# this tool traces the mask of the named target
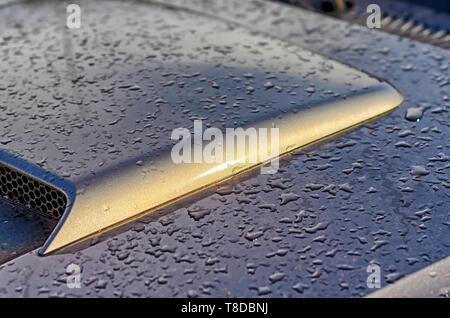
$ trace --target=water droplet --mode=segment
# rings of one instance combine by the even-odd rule
[[[410,107],[409,109],[408,107],[405,117],[406,119],[412,121],[420,121],[423,115],[423,110],[425,110],[421,107]]]

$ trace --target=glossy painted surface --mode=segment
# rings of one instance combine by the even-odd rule
[[[1,295],[76,296],[82,295],[119,296],[358,296],[372,292],[366,287],[367,265],[373,261],[382,267],[382,286],[448,255],[449,247],[445,239],[448,235],[448,141],[448,52],[408,41],[302,11],[262,1],[247,2],[227,0],[213,3],[198,1],[181,1],[177,4],[234,21],[334,57],[392,82],[406,97],[406,104],[389,116],[330,142],[291,156],[282,162],[280,174],[276,176],[249,175],[174,209],[165,209],[157,215],[144,217],[114,235],[92,240],[91,246],[48,257],[37,257],[33,252],[0,267],[0,291]],[[65,287],[66,267],[71,263],[82,265],[82,288],[74,290]],[[410,107],[424,107],[419,121],[408,121],[404,116]],[[125,7],[129,6],[129,17],[136,12],[134,5],[112,3],[104,8],[120,9],[126,18]],[[314,94],[326,96],[326,92],[317,90]]]
[[[433,298],[441,297],[450,298],[450,257],[448,257],[404,278],[385,288],[377,291],[367,296],[370,298]]]
[[[349,128],[390,111],[402,102],[402,97],[389,85],[356,70],[305,50],[264,35],[255,34],[244,28],[186,11],[172,11],[160,6],[146,5],[143,13],[135,15],[136,25],[126,16],[117,15],[106,17],[98,5],[83,6],[83,28],[71,31],[61,24],[62,33],[52,34],[55,24],[42,25],[42,30],[31,37],[23,36],[11,44],[23,53],[17,57],[4,56],[11,63],[4,76],[10,85],[3,96],[7,115],[2,123],[2,131],[11,136],[4,149],[70,181],[77,190],[69,196],[71,204],[42,250],[44,254],[98,233],[206,187],[228,178],[255,165],[226,159],[221,163],[174,164],[170,155],[171,131],[179,127],[191,127],[193,119],[204,119],[204,125],[223,129],[231,127],[280,128],[278,153],[283,154]],[[112,30],[119,21],[131,36],[122,38]],[[40,64],[42,57],[49,61],[46,69]],[[254,155],[247,149],[244,160]],[[13,71],[19,65],[25,68],[20,72]],[[10,89],[17,89],[16,94],[9,94]],[[52,8],[56,14],[61,5]],[[45,152],[45,161],[39,159]]]

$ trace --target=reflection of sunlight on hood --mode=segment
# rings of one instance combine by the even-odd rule
[[[198,175],[196,178],[200,178],[220,172],[225,170],[229,168],[227,167],[233,166],[240,163],[245,163],[246,161],[246,157],[248,156],[243,156],[243,157],[230,161],[225,162],[214,167]]]

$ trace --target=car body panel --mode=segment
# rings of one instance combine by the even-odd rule
[[[405,277],[394,283],[369,295],[368,298],[425,298],[449,297],[450,289],[450,257],[445,258],[445,259],[432,264],[423,269]]]
[[[181,10],[171,10],[161,6],[147,5],[148,10],[136,16],[137,26],[120,16],[104,17],[104,12],[95,6],[84,8],[84,27],[78,31],[64,28],[63,32],[54,34],[54,24],[43,25],[31,37],[14,38],[8,41],[23,53],[13,59],[6,54],[4,59],[10,61],[4,75],[5,88],[1,94],[6,116],[2,122],[3,139],[8,140],[2,148],[23,160],[40,165],[44,172],[34,174],[35,178],[48,174],[43,181],[56,180],[52,184],[66,194],[68,203],[61,220],[40,253],[44,254],[97,234],[194,192],[255,166],[259,162],[250,162],[254,149],[248,149],[242,158],[236,158],[225,151],[221,162],[176,164],[171,157],[172,131],[177,128],[191,128],[195,119],[202,119],[206,127],[233,128],[279,129],[278,155],[312,143],[390,111],[403,101],[395,89],[373,77],[304,49],[223,21]],[[112,31],[118,22],[136,35],[132,38],[122,38]],[[0,162],[14,167],[14,159],[0,153]],[[33,176],[34,169],[24,169],[21,163],[15,167]],[[54,213],[51,203],[47,202],[44,213]],[[47,87],[36,90],[42,83],[48,83]],[[61,186],[61,178],[71,185]]]
[[[405,96],[406,104],[388,116],[335,140],[304,152],[289,155],[282,163],[280,174],[276,176],[253,175],[219,188],[213,193],[158,217],[143,217],[113,237],[93,240],[91,246],[70,253],[40,257],[32,252],[0,267],[0,291],[3,295],[60,296],[98,295],[105,296],[362,296],[372,291],[366,284],[368,264],[379,264],[382,270],[382,286],[447,256],[450,248],[445,239],[449,231],[448,154],[448,63],[450,56],[447,51],[397,37],[282,5],[260,1],[247,2],[229,0],[216,2],[192,1],[171,1],[174,7],[183,6],[193,11],[237,23],[335,58],[393,83]],[[65,283],[66,268],[71,262],[82,266],[82,289],[68,289]],[[405,119],[405,113],[409,107],[423,107],[424,114],[420,121],[412,122]],[[122,12],[135,12],[135,4],[104,3],[104,10],[121,8]],[[415,166],[422,166],[427,171],[417,170]]]

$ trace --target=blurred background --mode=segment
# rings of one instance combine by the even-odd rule
[[[444,0],[365,0],[273,0],[271,1],[282,2],[303,8],[360,24],[365,25],[368,14],[366,11],[368,4],[376,4],[380,6],[382,17],[381,26],[381,30],[387,32],[445,48],[450,48],[450,0]]]

